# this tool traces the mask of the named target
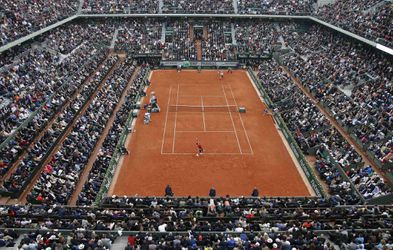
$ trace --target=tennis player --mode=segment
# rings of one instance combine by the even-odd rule
[[[196,139],[197,152],[196,156],[198,156],[198,157],[203,154],[204,150],[198,139]]]

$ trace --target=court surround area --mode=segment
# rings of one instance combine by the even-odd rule
[[[216,70],[205,70],[201,72],[190,70],[179,72],[172,70],[158,70],[152,73],[151,84],[146,92],[155,91],[162,112],[152,114],[151,124],[145,125],[142,118],[145,110],[141,111],[127,146],[130,154],[125,156],[115,175],[109,195],[123,195],[160,196],[164,194],[164,187],[170,183],[176,196],[206,196],[211,186],[216,188],[218,195],[229,195],[234,196],[249,195],[255,186],[259,189],[260,195],[275,196],[310,196],[310,189],[303,180],[274,124],[272,116],[263,114],[264,106],[245,71],[239,70],[224,74],[224,78],[220,79]],[[196,156],[196,140],[202,144],[205,152],[200,158]],[[246,113],[239,113],[238,109],[241,105],[246,108]],[[146,97],[144,103],[149,102]]]

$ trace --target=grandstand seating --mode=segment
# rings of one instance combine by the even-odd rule
[[[314,27],[307,33],[287,38],[288,43],[293,45],[297,55],[288,55],[285,63],[288,67],[315,96],[319,100],[331,111],[337,121],[348,128],[361,145],[372,151],[380,163],[391,163],[392,159],[387,158],[392,137],[392,119],[390,111],[392,96],[391,91],[392,65],[391,60],[384,60],[382,55],[364,47],[354,45],[353,43],[328,33],[328,31]],[[382,151],[375,150],[378,144],[380,149],[386,142],[386,149]],[[345,94],[341,89],[351,90],[351,95]],[[369,64],[369,60],[376,61],[377,65]],[[319,44],[318,50],[313,50],[315,44]],[[309,41],[306,44],[300,41]],[[303,56],[308,57],[305,61]],[[314,71],[309,71],[310,67]]]
[[[14,0],[5,0],[1,2],[0,18],[1,22],[0,29],[0,45],[3,45],[16,39],[43,28],[53,23],[70,16],[76,14],[79,2],[80,1],[74,0],[69,1],[63,0],[55,0],[47,1],[39,0],[32,3],[28,1],[24,0],[12,1]]]
[[[115,0],[107,1],[101,0],[95,1],[97,0],[83,0],[83,4],[82,11],[84,13],[94,13],[98,14],[107,13],[116,13],[120,14],[135,13],[148,13],[152,14],[154,13],[158,13],[158,1],[154,0],[133,1],[123,0],[118,0],[120,1]]]
[[[171,249],[211,247],[215,249],[333,249],[393,249],[393,206],[377,205],[385,198],[392,200],[392,181],[388,178],[393,169],[393,61],[391,56],[325,27],[306,22],[261,20],[256,19],[172,18],[153,18],[126,19],[78,19],[60,26],[25,43],[0,53],[0,187],[1,203],[29,203],[25,205],[0,205],[0,247],[18,246],[22,249],[61,248],[84,249],[109,249],[119,238],[130,236],[121,247]],[[102,200],[113,173],[111,168],[122,149],[120,139],[127,131],[135,104],[144,92],[150,70],[158,65],[157,61],[194,61],[198,59],[205,62],[241,61],[243,66],[251,66],[256,73],[260,90],[266,91],[274,117],[280,117],[303,154],[313,159],[312,167],[327,193],[326,197],[257,198],[253,197],[108,197]],[[0,37],[2,46],[80,12],[86,14],[173,13],[310,15],[374,41],[393,47],[392,4],[387,1],[342,0],[317,8],[315,1],[206,0],[202,1],[158,0],[130,1],[126,0],[42,1],[15,1],[5,0],[0,11]],[[113,50],[108,49],[112,40],[114,45]],[[77,207],[70,206],[73,199]]]

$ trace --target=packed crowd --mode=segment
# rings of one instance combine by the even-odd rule
[[[83,45],[87,44],[91,45],[102,46],[108,45],[109,42],[112,38],[114,31],[114,26],[113,22],[102,23],[98,22],[85,22],[83,23],[71,23],[66,26],[53,30],[45,39],[43,43],[48,47],[60,53],[64,56],[71,54],[76,49]]]
[[[275,29],[275,24],[271,22],[262,22],[256,23],[252,21],[244,21],[244,22],[237,23],[235,28],[237,51],[238,55],[247,56],[256,56],[266,54],[270,54],[272,51],[272,45],[278,41],[278,34]]]
[[[98,250],[110,249],[117,236],[116,234],[100,234],[93,231],[89,232],[77,231],[72,232],[67,234],[55,231],[43,233],[37,231],[33,231],[26,234],[23,234],[20,238],[20,243],[17,245],[18,249],[27,249],[31,250],[46,249],[80,249],[78,250],[87,249],[100,249]]]
[[[29,201],[36,202],[44,202],[50,204],[67,204],[74,190],[94,148],[101,135],[123,92],[135,68],[133,60],[127,58],[125,61],[115,65],[114,71],[108,75],[102,84],[97,90],[95,96],[91,101],[86,111],[80,116],[70,132],[65,139],[61,146],[57,149],[42,173],[40,175],[39,179],[35,184],[28,198]]]
[[[158,0],[143,0],[139,1],[127,0],[112,0],[108,1],[100,0],[84,0],[82,8],[82,12],[97,14],[112,13],[126,14],[133,13],[149,13],[151,14],[158,13]]]
[[[237,0],[238,13],[241,14],[289,14],[294,15],[299,14],[306,15],[313,12],[313,7],[314,1],[310,0],[293,1],[289,0],[262,0],[264,1],[258,0]]]
[[[140,249],[235,249],[239,248],[244,249],[281,249],[285,250],[302,249],[325,249],[327,250],[340,248],[343,249],[390,249],[393,247],[391,242],[392,236],[392,232],[388,230],[368,231],[360,231],[360,232],[345,230],[335,232],[321,233],[309,231],[305,229],[302,229],[289,232],[249,232],[227,233],[211,233],[207,234],[195,232],[185,233],[145,233],[141,232],[134,234],[130,234],[127,238],[127,244],[115,243],[117,247],[123,247],[127,250]],[[111,249],[116,239],[120,239],[117,234],[100,234],[93,232],[76,231],[71,233],[51,232],[44,233],[34,232],[26,234],[20,237],[21,241],[17,248],[21,249],[55,249],[59,248],[80,249]],[[14,246],[15,242],[7,237],[9,246]],[[17,238],[17,233],[13,233],[12,235]]]
[[[163,0],[163,4],[160,11],[160,0],[129,1],[131,0],[118,0],[104,1],[84,0],[82,12],[91,13],[161,13],[188,13],[205,14],[203,13],[220,14],[230,14],[236,12],[234,5],[233,0],[205,0],[199,1]],[[279,14],[302,15],[307,15],[314,12],[314,1],[310,0],[295,1],[283,0],[266,0],[262,1],[250,0],[236,0],[237,10],[239,14]]]
[[[212,22],[207,25],[207,38],[202,40],[202,60],[211,61],[228,61],[236,59],[236,52],[234,44],[233,46],[231,24],[228,22]]]
[[[13,133],[18,126],[29,117],[31,113],[35,111],[49,98],[50,94],[57,91],[62,85],[62,81],[53,81],[47,76],[55,69],[59,59],[58,55],[53,55],[49,52],[44,50],[34,49],[27,54],[20,58],[20,62],[14,65],[7,70],[0,73],[1,95],[3,99],[1,113],[1,142],[3,142],[9,135]]]
[[[15,242],[19,236],[19,234],[13,230],[5,230],[0,232],[0,247],[13,247],[15,246]]]
[[[322,160],[316,162],[316,169],[320,172],[321,179],[325,180],[332,194],[336,194],[339,190],[340,196],[345,197],[349,200],[356,200],[356,195],[353,194],[352,185],[356,188],[358,193],[365,199],[373,198],[391,193],[391,190],[380,175],[375,172],[370,166],[364,166],[362,158],[346,140],[326,119],[317,108],[309,99],[274,62],[265,62],[259,66],[259,76],[274,104],[274,108],[282,117],[295,138],[301,149],[308,155],[312,148]],[[337,162],[337,166],[333,163],[322,159],[326,154],[331,156]],[[345,175],[340,174],[336,167],[344,169]]]
[[[2,228],[23,228],[35,230],[44,230],[59,229],[46,233],[34,232],[35,234],[24,236],[20,244],[82,244],[86,247],[92,244],[109,244],[118,236],[129,231],[135,231],[128,237],[128,244],[132,247],[154,244],[166,246],[166,244],[185,245],[190,247],[207,246],[220,248],[251,245],[264,246],[268,249],[306,249],[319,246],[329,250],[328,238],[339,246],[350,244],[368,248],[379,245],[392,246],[392,206],[342,206],[340,199],[336,197],[327,200],[320,198],[231,198],[227,197],[217,198],[175,198],[135,197],[124,198],[116,196],[105,200],[104,207],[99,208],[85,207],[66,207],[53,205],[25,206],[12,205],[0,207],[0,224]],[[64,229],[70,230],[69,236],[59,232]],[[99,231],[101,235],[95,235],[94,231]],[[320,234],[317,230],[323,230]]]
[[[198,60],[198,51],[200,48],[200,60],[211,61],[225,61],[236,60],[239,56],[243,58],[267,56],[271,54],[273,45],[278,42],[278,33],[273,23],[256,23],[253,21],[243,21],[238,23],[222,22],[190,22],[169,21],[165,23],[149,21],[142,23],[138,21],[127,21],[119,30],[117,41],[115,47],[116,51],[127,51],[139,55],[147,54],[159,56],[161,55],[164,60]],[[162,30],[165,30],[165,36],[161,36]],[[162,42],[163,37],[165,37],[165,43]],[[165,29],[162,29],[162,25],[165,25]]]
[[[166,22],[166,28],[167,32],[165,38],[165,43],[163,48],[162,57],[165,60],[196,60],[197,56],[197,51],[196,53],[194,38],[190,28],[193,25],[189,22],[176,21]]]
[[[140,71],[134,80],[132,86],[127,91],[124,103],[121,108],[116,114],[116,116],[112,126],[108,133],[89,174],[88,179],[78,197],[77,205],[86,205],[91,206],[96,199],[108,171],[108,167],[114,156],[116,150],[120,150],[120,148],[116,148],[123,132],[127,130],[126,123],[130,115],[131,110],[134,108],[137,96],[144,95],[143,87],[147,85],[148,81],[146,78],[150,70],[148,65],[143,65]]]
[[[19,57],[27,53],[31,49],[27,41],[25,45],[26,46],[16,46],[4,51],[1,53],[0,54],[0,70],[4,67],[13,63],[13,62],[16,58],[15,54],[16,55]]]
[[[162,22],[145,20],[141,21],[137,20],[123,22],[118,33],[117,40],[115,46],[116,51],[126,51],[133,54],[152,54],[161,55],[161,51],[163,44],[161,40],[162,26]]]
[[[166,24],[166,29],[165,44],[163,48],[163,59],[168,60],[195,60],[218,61],[236,60],[236,47],[233,43],[232,38],[232,30],[230,22],[200,22],[202,23],[172,21]]]
[[[67,81],[77,77],[81,73],[79,66],[84,64],[84,59],[101,50],[93,46],[98,42],[103,43],[108,42],[112,32],[110,24],[106,26],[102,25],[93,27],[86,25],[72,25],[64,28],[64,34],[58,29],[54,30],[43,43],[56,48],[61,48],[58,53],[54,53],[42,47],[28,47],[24,53],[10,64],[7,68],[0,73],[0,93],[3,100],[0,114],[2,119],[0,123],[1,129],[0,142],[4,141],[22,123],[35,111],[50,99],[52,93],[56,93],[60,87],[68,83]],[[65,56],[60,54],[60,52],[69,52],[77,48],[81,43],[69,39],[74,36],[78,36],[77,41],[85,40],[85,45],[78,50]],[[67,44],[67,49],[64,48],[63,44]]]
[[[0,207],[1,227],[6,228],[59,229],[70,229],[128,231],[141,231],[164,232],[186,231],[190,230],[203,232],[216,231],[222,232],[263,231],[271,229],[275,231],[285,231],[296,228],[301,229],[305,222],[309,223],[306,228],[312,230],[375,229],[389,229],[392,225],[391,216],[392,206],[346,206],[340,205],[340,199],[334,196],[330,199],[314,198],[260,198],[238,197],[203,198],[195,197],[178,198],[134,197],[114,197],[105,199],[103,207],[66,207],[53,205],[21,206],[16,205]],[[160,227],[163,223],[167,226]]]
[[[201,1],[193,0],[186,1],[178,0],[163,0],[163,5],[162,12],[165,13],[206,13],[223,14],[232,13],[234,12],[233,5],[233,0],[199,0]]]
[[[70,101],[69,97],[75,94],[79,89],[83,89],[83,82],[105,57],[105,51],[90,53],[84,46],[77,56],[87,56],[91,59],[83,63],[75,73],[80,73],[80,75],[75,74],[73,78],[57,91],[51,98],[27,124],[26,126],[15,132],[13,136],[0,150],[2,156],[0,160],[1,166],[1,176],[3,177],[14,166],[18,159],[23,157],[23,153],[28,151],[26,158],[22,158],[22,160],[19,165],[22,167],[36,165],[31,160],[35,158],[38,162],[45,152],[44,147],[40,144],[44,141],[47,146],[51,145],[48,135],[54,139],[59,135],[57,132],[61,131],[62,123],[64,126],[64,119],[70,119],[70,117],[59,117],[57,116],[62,107],[66,106]],[[40,138],[40,131],[44,131],[50,124],[52,128]],[[35,145],[31,143],[38,138],[38,141]],[[73,84],[68,84],[73,80]],[[55,133],[51,136],[49,133]],[[56,122],[52,124],[52,120]]]
[[[1,154],[0,163],[2,177],[13,167],[15,163],[31,146],[33,150],[28,151],[29,156],[21,162],[19,166],[31,166],[38,162],[31,161],[34,157],[38,161],[46,151],[41,144],[44,140],[47,147],[51,144],[47,136],[59,136],[55,135],[44,134],[43,138],[38,138],[41,132],[55,120],[62,107],[66,106],[70,101],[69,97],[81,89],[85,81],[105,57],[106,53],[102,47],[94,45],[98,41],[107,43],[112,29],[102,27],[98,29],[94,29],[96,33],[83,31],[93,31],[87,26],[75,25],[65,29],[66,33],[75,34],[77,29],[84,37],[85,41],[82,45],[75,43],[67,48],[73,53],[63,55],[38,48],[31,47],[8,68],[0,73],[1,93],[5,101],[2,110],[1,128],[2,133],[1,142],[5,142],[0,149]],[[56,29],[44,43],[63,44],[67,37],[61,36]],[[62,127],[55,123],[52,127],[53,133]],[[39,140],[38,145],[31,144],[35,139]],[[63,122],[61,117],[57,122]]]
[[[22,237],[19,247],[25,249],[66,247],[75,249],[108,248],[122,231],[152,231],[129,236],[127,249],[150,247],[154,248],[207,247],[218,248],[295,249],[332,248],[327,239],[342,248],[392,248],[392,226],[392,206],[347,206],[392,193],[381,176],[363,162],[362,158],[339,132],[328,122],[315,105],[293,82],[287,73],[272,60],[260,63],[257,73],[274,104],[272,108],[282,117],[303,153],[316,155],[315,169],[329,190],[330,198],[301,199],[295,198],[270,199],[237,197],[205,198],[193,197],[181,198],[117,197],[107,198],[102,207],[90,207],[97,197],[107,174],[107,168],[118,147],[118,140],[127,128],[125,124],[138,94],[144,94],[142,90],[149,67],[144,65],[129,89],[125,88],[136,68],[136,62],[129,56],[124,61],[116,56],[107,56],[102,44],[108,45],[116,28],[113,24],[78,24],[74,23],[49,33],[42,43],[51,48],[30,47],[16,60],[1,57],[5,70],[0,72],[0,88],[3,107],[1,111],[2,142],[9,140],[1,150],[0,168],[3,183],[0,192],[10,194],[18,194],[25,188],[36,171],[43,169],[27,199],[38,206],[0,206],[0,228],[28,228],[33,231]],[[328,108],[335,118],[384,164],[393,162],[392,63],[382,55],[316,27],[305,33],[293,33],[295,25],[282,25],[242,22],[235,26],[238,53],[254,54],[271,50],[271,46],[281,36],[294,51],[282,58],[286,66],[315,97]],[[180,60],[197,58],[195,40],[201,40],[203,60],[231,60],[236,53],[231,36],[232,28],[230,22],[209,22],[204,27],[201,36],[191,31],[192,22],[168,22],[165,45],[160,43],[161,26],[156,22],[128,21],[119,31],[117,49],[131,48],[132,53],[156,53],[162,50],[164,58]],[[89,158],[111,115],[115,116],[114,122],[106,137],[85,183],[78,183]],[[11,246],[19,235],[12,231],[1,231],[0,246]],[[86,207],[62,207],[57,204],[68,204],[77,184],[84,184],[76,204]],[[66,234],[58,232],[40,233],[36,229],[67,229],[73,231]],[[112,114],[123,92],[127,96],[118,113]],[[32,118],[25,127],[15,131],[28,117]],[[59,148],[54,147],[62,136],[66,136]],[[356,229],[375,229],[379,231],[356,232]],[[317,234],[314,230],[328,230],[326,235]],[[108,234],[95,234],[99,230],[108,231]]]
[[[393,98],[393,87],[392,83],[393,75],[393,63],[387,56],[342,38],[318,27],[313,26],[308,33],[287,36],[289,45],[293,47],[296,53],[288,56],[284,62],[300,81],[306,87],[313,93],[315,97],[327,107],[338,122],[348,129],[361,145],[371,151],[381,164],[393,164],[393,154],[392,142],[393,118],[392,112]],[[319,44],[318,49],[314,49],[315,44]]]
[[[43,28],[58,21],[73,15],[77,12],[79,1],[75,0],[51,0],[49,1],[39,0],[32,2],[24,0],[4,0],[1,2],[0,19],[0,46],[4,45],[21,37]]]
[[[177,235],[169,234],[165,237],[161,236],[138,234],[135,236],[129,236],[127,249],[131,249],[139,247],[143,248],[152,247],[163,248],[167,247],[177,249],[188,249],[205,247],[205,249],[278,249],[286,250],[303,249],[334,249],[337,247],[352,249],[370,249],[374,248],[381,249],[388,249],[393,247],[391,242],[391,231],[375,232],[360,232],[360,233],[344,230],[340,232],[328,233],[326,236],[315,232],[307,232],[307,230],[295,230],[289,232],[249,233],[227,234],[203,234],[197,233],[186,235]],[[334,245],[327,240],[328,236],[336,244]]]
[[[376,0],[339,0],[327,5],[320,7],[315,14],[319,18],[332,24],[359,35],[386,45],[393,48],[393,25],[392,21],[393,17],[393,5],[390,1]]]
[[[369,1],[363,0],[340,0],[317,8],[313,0],[292,1],[288,0],[266,0],[262,1],[250,0],[237,0],[236,5],[237,12],[241,14],[272,14],[305,15],[313,14],[318,18],[345,29],[393,48],[392,20],[393,16],[393,6],[390,1],[378,0]],[[32,4],[20,1],[5,1],[0,16],[0,38],[3,45],[67,17],[77,13],[79,1],[52,0],[48,3],[43,1],[37,1]],[[226,14],[235,12],[233,0],[210,0],[196,1],[164,0],[160,11],[159,0],[145,0],[141,1],[121,0],[101,1],[83,0],[82,12],[95,14],[112,13],[166,13],[207,13]]]
[[[102,65],[91,80],[80,86],[80,90],[74,89],[75,93],[64,93],[67,94],[73,94],[77,95],[68,103],[68,106],[59,113],[49,129],[45,131],[43,136],[36,142],[32,148],[18,165],[13,169],[13,173],[4,182],[3,187],[8,192],[17,196],[24,190],[36,172],[40,170],[53,149],[59,142],[66,131],[76,118],[79,113],[95,92],[95,91],[105,76],[107,71],[116,63],[118,57],[112,56],[104,61]],[[47,165],[44,171],[50,171],[52,167],[51,165]]]

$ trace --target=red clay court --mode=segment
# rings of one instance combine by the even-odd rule
[[[157,70],[152,73],[150,85],[147,92],[155,91],[162,112],[153,114],[150,125],[143,124],[143,116],[146,110],[141,111],[128,144],[130,154],[125,156],[115,175],[109,195],[120,195],[163,196],[165,185],[170,184],[176,196],[207,196],[209,189],[214,186],[218,195],[222,196],[227,194],[233,196],[250,195],[253,188],[257,186],[262,196],[310,196],[312,191],[301,175],[277,130],[271,116],[263,114],[264,105],[261,101],[246,72],[239,70],[224,74],[224,79],[220,79],[217,70],[208,70],[200,72],[192,70],[184,70],[180,72],[173,70]],[[204,156],[196,157],[196,139],[202,144],[205,151]],[[238,112],[239,106],[243,106],[248,110],[244,113]],[[148,98],[144,98],[144,103],[148,103]]]

